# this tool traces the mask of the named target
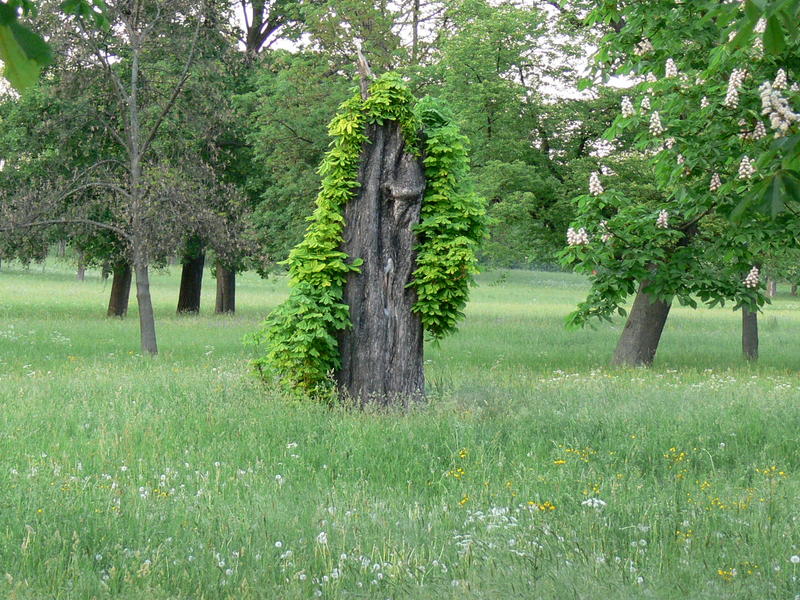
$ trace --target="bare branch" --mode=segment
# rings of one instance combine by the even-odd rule
[[[129,234],[122,229],[114,225],[84,218],[64,218],[62,219],[49,219],[25,223],[21,223],[0,227],[0,232],[6,232],[18,229],[38,227],[63,224],[82,225],[87,225],[111,231],[117,234],[123,239],[127,241],[131,240]]]
[[[163,108],[153,127],[141,148],[140,155],[144,156],[164,121],[167,115],[173,107],[177,99],[190,75],[190,69],[194,61],[195,54],[197,49],[200,27],[200,20],[198,19],[196,24],[189,56],[186,62],[181,76],[174,88],[171,96]]]

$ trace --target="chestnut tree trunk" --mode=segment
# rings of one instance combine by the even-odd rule
[[[417,240],[413,228],[419,221],[425,182],[421,160],[407,152],[402,132],[397,123],[388,122],[381,126],[373,125],[368,128],[368,140],[362,151],[358,180],[360,184],[358,195],[346,205],[343,250],[353,259],[364,259],[359,273],[349,273],[344,292],[344,303],[349,306],[352,328],[338,334],[342,366],[335,375],[341,394],[363,405],[367,403],[408,405],[409,401],[421,399],[424,393],[423,354],[423,329],[420,318],[412,310],[417,294],[407,287],[416,265],[415,247]]]
[[[742,348],[745,359],[755,362],[758,358],[758,348],[759,344],[758,329],[758,316],[756,312],[749,311],[746,307],[742,307]]]
[[[177,310],[177,314],[199,313],[201,301],[202,282],[205,260],[205,252],[201,249],[189,256],[184,258],[181,277]]]
[[[215,313],[235,313],[235,278],[236,274],[235,270],[228,268],[219,261],[216,266],[216,292]]]
[[[132,279],[132,270],[130,264],[126,261],[122,261],[114,265],[113,270],[113,277],[107,313],[109,317],[122,317],[126,316],[128,308]]]
[[[648,280],[642,280],[623,331],[613,356],[613,364],[625,366],[650,366],[654,359],[661,335],[671,307],[671,302],[657,299],[647,293]]]

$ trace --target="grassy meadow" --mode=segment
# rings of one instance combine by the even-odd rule
[[[606,367],[622,323],[566,332],[562,319],[588,289],[584,280],[569,274],[492,271],[482,274],[459,334],[426,349],[429,402],[405,414],[331,408],[294,401],[252,378],[247,367],[252,351],[241,340],[285,294],[285,280],[240,276],[235,316],[213,316],[213,279],[207,276],[201,316],[175,316],[179,268],[152,275],[161,355],[153,359],[140,356],[134,296],[127,320],[104,318],[110,285],[92,271],[79,283],[67,266],[52,262],[26,270],[4,262],[0,271],[0,597],[23,599],[204,599],[233,598],[449,599],[800,598],[800,298],[780,295],[761,317],[761,361],[754,367],[740,359],[739,315],[729,310],[673,310],[652,370],[620,370]]]

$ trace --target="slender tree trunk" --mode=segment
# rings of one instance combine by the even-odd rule
[[[216,269],[216,294],[215,313],[235,313],[235,278],[236,274],[235,270],[226,268],[221,262],[217,262]]]
[[[768,278],[767,283],[767,293],[770,298],[776,297],[777,293],[777,284],[776,280],[772,278]]]
[[[101,272],[101,278],[103,282],[106,282],[108,278],[112,271],[112,266],[108,261],[104,261],[102,265]]]
[[[759,344],[758,329],[758,317],[757,312],[752,312],[745,307],[742,307],[742,347],[744,358],[750,361],[756,361],[758,358],[758,348]]]
[[[84,253],[79,251],[78,256],[78,263],[76,277],[78,281],[85,281],[85,270]]]
[[[156,335],[154,314],[150,291],[148,265],[142,261],[135,261],[134,268],[136,276],[137,300],[139,312],[141,347],[142,354],[156,355],[158,351]]]
[[[671,307],[671,301],[666,301],[655,299],[646,292],[648,281],[643,279],[623,331],[613,356],[613,364],[629,366],[650,366],[654,359],[661,335]]]
[[[797,296],[798,292],[798,285],[796,284],[792,284],[791,289],[791,295],[793,296]]]
[[[419,30],[420,8],[420,0],[413,0],[412,5],[412,52],[411,61],[413,65],[418,64],[419,54]]]
[[[358,196],[346,205],[343,251],[353,258],[364,259],[359,273],[349,274],[344,293],[344,302],[349,306],[352,328],[339,334],[339,346],[342,363],[336,377],[341,393],[361,403],[394,404],[422,398],[424,390],[423,355],[423,329],[419,317],[411,310],[417,295],[407,287],[416,265],[414,248],[417,241],[413,228],[418,223],[425,183],[421,161],[407,152],[400,127],[392,122],[381,126],[371,126],[368,131],[369,139],[362,152]]]
[[[58,248],[57,255],[62,258],[64,258],[66,253],[66,241],[61,239],[58,243]]]
[[[123,317],[127,315],[132,278],[132,270],[130,264],[126,261],[121,261],[114,266],[112,284],[107,314],[108,317]]]
[[[185,259],[183,264],[178,303],[177,308],[177,313],[199,313],[200,309],[202,284],[205,256],[204,251],[200,250],[195,256]]]

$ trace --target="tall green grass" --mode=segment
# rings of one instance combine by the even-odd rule
[[[103,318],[109,287],[92,272],[82,284],[56,263],[26,271],[4,264],[0,276],[0,596],[22,598],[719,598],[794,598],[800,591],[800,532],[797,504],[800,493],[800,380],[797,376],[800,299],[780,296],[762,315],[762,360],[753,367],[740,359],[738,315],[728,310],[673,310],[653,370],[614,370],[606,367],[622,323],[574,332],[563,330],[563,317],[586,291],[585,281],[571,275],[496,271],[482,275],[460,333],[425,351],[430,402],[405,414],[321,407],[288,399],[248,375],[249,350],[240,341],[285,294],[285,281],[240,277],[236,316],[213,316],[213,280],[208,278],[201,317],[176,317],[177,271],[155,273],[153,289],[161,354],[155,359],[139,356],[135,303],[124,321]]]

